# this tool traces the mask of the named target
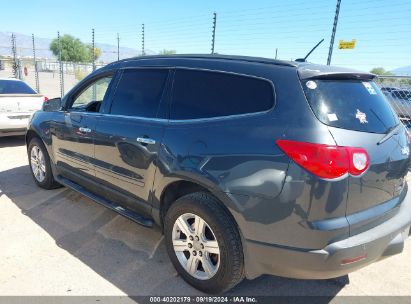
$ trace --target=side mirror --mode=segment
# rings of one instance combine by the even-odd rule
[[[50,99],[44,102],[43,105],[42,110],[46,112],[49,112],[56,111],[60,110],[62,106],[61,103],[61,98],[60,97],[56,98]]]

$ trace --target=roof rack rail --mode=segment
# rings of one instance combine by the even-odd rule
[[[207,54],[174,54],[172,55],[150,55],[134,57],[122,60],[124,61],[129,60],[136,60],[159,59],[173,59],[177,58],[182,59],[197,59],[224,60],[241,61],[278,65],[293,67],[297,67],[299,63],[289,61],[285,61],[279,60],[260,57],[242,56],[235,55]]]

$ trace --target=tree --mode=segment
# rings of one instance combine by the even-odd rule
[[[383,68],[381,67],[376,67],[378,68],[373,68],[370,72],[377,75],[391,76],[395,74],[391,73],[393,72],[387,71]]]
[[[161,55],[169,55],[176,54],[176,50],[170,50],[164,49],[158,53]]]
[[[101,55],[101,49],[100,49],[96,47],[94,48],[94,52],[95,60],[97,60]],[[89,61],[92,61],[93,57],[91,56],[93,56],[92,47],[91,45],[87,45],[88,50],[90,58],[89,57]]]
[[[61,57],[61,61],[78,62],[91,62],[91,49],[86,44],[82,43],[79,39],[67,34],[60,37]],[[55,56],[59,58],[59,44],[58,39],[54,39],[50,45],[50,49]]]

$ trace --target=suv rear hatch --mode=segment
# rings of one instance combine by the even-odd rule
[[[370,164],[368,170],[358,177],[349,175],[349,190],[347,196],[347,203],[346,216],[350,226],[350,235],[356,234],[373,227],[393,216],[398,209],[407,190],[405,178],[408,172],[409,158],[409,139],[405,128],[401,123],[385,97],[372,79],[375,76],[371,74],[345,73],[314,73],[308,74],[300,73],[301,82],[307,99],[315,115],[320,121],[328,126],[330,132],[338,146],[357,147],[365,149],[369,156]]]

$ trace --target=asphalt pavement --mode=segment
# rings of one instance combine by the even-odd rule
[[[163,237],[158,228],[145,228],[105,208],[77,193],[65,188],[48,191],[38,188],[35,184],[30,174],[23,137],[0,138],[0,295],[118,295],[123,296],[160,295],[201,295],[201,293],[187,284],[178,276],[167,255]],[[261,295],[301,295],[324,296],[358,295],[362,296],[395,295],[402,296],[411,295],[411,240],[407,239],[405,251],[401,254],[378,262],[342,278],[331,280],[300,280],[283,278],[272,276],[263,276],[251,281],[245,280],[226,295],[256,296]]]

